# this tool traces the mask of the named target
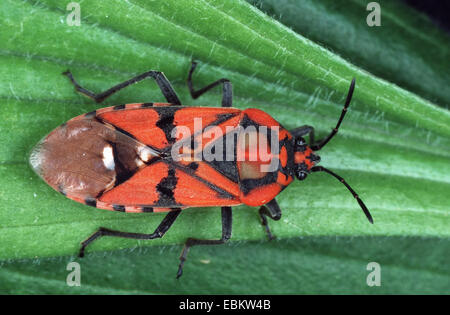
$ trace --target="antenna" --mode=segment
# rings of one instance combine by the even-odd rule
[[[325,172],[331,175],[337,179],[343,184],[344,184],[347,188],[352,194],[359,204],[361,208],[365,214],[369,222],[373,224],[373,219],[369,211],[363,202],[356,193],[347,183],[343,178],[328,169],[321,166],[316,166],[312,167],[311,172]]]
[[[344,107],[341,113],[340,117],[336,126],[328,136],[320,141],[320,142],[311,146],[312,151],[317,151],[324,147],[337,133],[340,126],[344,118],[348,108],[351,101],[355,86],[355,82],[356,80],[357,79],[353,78],[349,89]]]

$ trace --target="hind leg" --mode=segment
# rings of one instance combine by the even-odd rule
[[[149,71],[130,79],[119,84],[103,92],[97,94],[91,91],[84,88],[78,84],[69,70],[68,70],[62,74],[65,75],[70,79],[76,90],[82,94],[94,99],[98,104],[110,96],[126,87],[150,77],[154,79],[158,85],[161,91],[169,103],[176,105],[181,105],[181,103],[173,88],[168,80],[162,72],[158,71]]]
[[[94,233],[84,241],[82,243],[82,247],[80,248],[79,257],[84,257],[85,248],[95,240],[103,236],[111,236],[124,238],[139,239],[143,239],[145,240],[159,238],[163,237],[175,221],[178,216],[181,212],[180,208],[169,212],[160,224],[152,234],[132,233],[112,230],[102,227],[101,227]]]

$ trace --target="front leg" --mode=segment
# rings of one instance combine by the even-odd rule
[[[355,86],[355,79],[353,79],[350,86],[347,96],[346,101],[343,108],[339,119],[336,125],[329,134],[329,135],[322,139],[317,141],[314,138],[314,128],[310,126],[306,125],[297,128],[291,131],[291,133],[295,138],[304,136],[309,134],[309,145],[313,151],[318,151],[322,148],[336,135],[343,120],[346,114],[351,101]]]
[[[314,134],[315,136],[314,127],[308,125],[304,125],[304,126],[299,127],[291,131],[291,133],[294,138],[303,137],[307,135],[309,135],[309,145],[311,146],[315,143],[315,139]]]
[[[266,204],[261,207],[260,206],[259,213],[262,221],[262,225],[265,227],[269,240],[273,240],[275,238],[272,234],[269,227],[267,219],[267,216],[276,221],[280,219],[282,214],[279,206],[276,200],[274,198],[273,200]]]

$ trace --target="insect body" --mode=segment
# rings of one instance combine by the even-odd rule
[[[192,73],[197,65],[193,62],[188,78],[188,86],[194,99],[219,84],[223,84],[222,108],[211,108],[182,106],[171,85],[161,72],[151,71],[136,77],[99,94],[95,94],[81,87],[73,78],[70,72],[65,73],[71,80],[77,90],[99,102],[122,88],[149,77],[155,79],[169,103],[146,103],[121,105],[104,108],[74,118],[52,131],[33,149],[30,159],[32,167],[49,185],[69,198],[82,203],[99,208],[125,212],[169,212],[153,234],[132,233],[112,230],[102,227],[82,243],[79,256],[83,256],[87,245],[102,235],[140,239],[151,239],[163,237],[183,209],[193,207],[218,206],[222,207],[222,238],[217,240],[188,239],[181,255],[177,277],[181,276],[183,265],[190,247],[194,245],[221,244],[231,238],[231,207],[241,204],[260,207],[259,213],[269,238],[273,238],[268,225],[267,217],[277,221],[282,215],[275,197],[293,181],[294,177],[303,180],[312,172],[326,172],[338,179],[344,184],[357,200],[371,223],[372,219],[366,207],[353,190],[342,178],[326,168],[315,165],[321,160],[316,154],[337,132],[349,105],[355,84],[353,79],[341,117],[330,135],[319,141],[314,141],[314,129],[309,126],[303,126],[289,132],[267,113],[257,109],[240,110],[232,107],[232,94],[231,83],[226,79],[219,80],[197,91],[192,87]],[[302,138],[309,135],[309,144]]]

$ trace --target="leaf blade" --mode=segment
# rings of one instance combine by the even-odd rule
[[[0,97],[3,105],[0,109],[0,129],[9,131],[0,135],[4,148],[0,153],[2,187],[0,213],[0,243],[10,245],[0,253],[0,259],[53,256],[72,254],[77,251],[79,241],[101,225],[118,228],[151,232],[162,217],[99,212],[74,203],[53,192],[34,176],[26,164],[27,150],[53,128],[74,116],[94,109],[98,106],[78,95],[60,73],[69,67],[84,85],[96,91],[101,91],[140,72],[153,68],[165,71],[184,100],[190,99],[184,82],[192,55],[206,58],[195,78],[198,87],[224,76],[235,82],[236,105],[241,108],[256,106],[267,111],[290,129],[306,123],[317,126],[320,134],[326,134],[338,116],[352,76],[357,75],[358,84],[351,110],[342,128],[342,138],[334,140],[323,156],[324,163],[343,173],[373,210],[377,226],[368,230],[358,206],[342,188],[331,179],[310,176],[308,185],[296,183],[280,196],[280,202],[287,210],[284,215],[287,221],[272,223],[278,235],[285,238],[302,235],[382,235],[425,235],[447,237],[448,214],[444,192],[449,182],[449,112],[437,107],[411,93],[374,77],[265,16],[242,1],[231,4],[213,1],[197,1],[157,2],[131,1],[131,6],[119,0],[106,7],[100,2],[81,2],[85,12],[80,29],[64,26],[65,9],[56,1],[19,1],[6,0],[1,3],[0,24],[7,31],[0,33],[0,41],[5,43],[0,52]],[[218,211],[199,209],[184,214],[179,230],[152,244],[180,244],[187,236],[214,237],[220,234]],[[236,240],[265,239],[255,211],[243,207],[237,210]],[[163,99],[154,85],[142,84],[116,95],[104,105]],[[135,246],[138,242],[125,240],[104,240],[92,246],[93,250],[117,249]],[[211,94],[191,104],[205,105],[218,104],[219,96]],[[197,9],[191,25],[182,12],[192,6]],[[426,179],[426,203],[419,199],[421,177]],[[127,28],[126,9],[131,10],[136,20]],[[147,22],[150,28],[160,26],[160,34],[150,34],[145,27]],[[216,22],[217,29],[201,19],[205,15]],[[332,197],[333,202],[323,201],[324,192]],[[44,245],[46,241],[56,236],[59,241]],[[170,45],[172,37],[186,39]],[[33,193],[44,197],[36,201]],[[376,98],[381,93],[391,98]],[[359,152],[353,150],[356,146],[364,149]],[[400,209],[389,206],[390,201]]]

